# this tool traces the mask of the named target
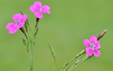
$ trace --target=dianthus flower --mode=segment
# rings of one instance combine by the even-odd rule
[[[50,14],[51,12],[50,10],[49,12],[50,8],[48,5],[43,5],[42,7],[42,3],[38,1],[37,2],[33,2],[35,3],[31,6],[30,7],[30,11],[36,14],[33,14],[38,18],[43,18],[42,12],[43,13]]]
[[[15,23],[8,23],[6,27],[6,29],[9,29],[9,33],[12,34],[14,33],[20,28],[24,25],[27,18],[27,15],[25,14],[21,15],[19,12],[17,15],[16,13],[13,17],[13,21],[14,19]]]
[[[92,56],[93,54],[97,57],[101,56],[100,55],[100,51],[99,50],[101,47],[100,43],[98,43],[100,42],[96,40],[98,39],[94,36],[91,36],[90,38],[90,42],[88,39],[85,39],[83,42],[85,47],[88,47],[86,49],[86,53],[88,56]]]

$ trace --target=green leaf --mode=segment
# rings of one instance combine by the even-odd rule
[[[24,46],[25,44],[26,46],[26,40],[23,38],[22,38]]]
[[[52,55],[54,59],[54,63],[56,60],[55,53],[52,47],[48,44],[49,47]]]

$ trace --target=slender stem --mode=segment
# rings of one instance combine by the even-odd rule
[[[26,45],[28,49],[27,50],[29,57],[29,63],[30,67],[29,65],[29,71],[33,71],[33,53],[32,48],[33,50],[32,45],[32,41],[31,43],[29,35],[26,36],[29,37],[25,39],[27,39],[27,45]],[[31,45],[31,46],[30,47],[30,45]]]
[[[78,55],[68,62],[69,65],[72,61],[73,61],[80,56],[85,53],[85,49],[81,51]]]
[[[32,51],[30,54],[30,71],[33,71],[33,60]]]
[[[68,71],[71,71],[73,69],[77,66],[79,66],[77,65],[84,61],[88,59],[89,57],[87,54],[86,56],[82,58],[80,57],[75,63]]]
[[[85,49],[83,50],[75,57],[69,61],[65,63],[61,71],[62,71],[73,61],[77,58],[84,54],[85,53]]]
[[[55,61],[53,67],[52,71],[56,70],[55,69],[55,63],[56,63]]]
[[[32,38],[30,42],[31,46],[31,51],[30,49],[31,54],[30,59],[31,60],[30,63],[31,61],[30,67],[31,65],[30,70],[31,71],[33,71],[33,58],[34,46],[33,42],[35,41],[32,41]]]
[[[66,61],[66,62],[63,67],[61,71],[63,71],[66,67],[69,61]]]
[[[35,43],[34,45],[35,41],[33,41],[32,43],[31,41],[31,45],[30,56],[30,71],[33,71],[33,57],[34,47]]]
[[[34,46],[35,46],[35,36],[36,36],[38,30],[37,25],[38,25],[39,18],[36,19],[36,25],[35,25],[35,29],[37,30],[35,31],[34,38],[32,39],[32,38],[28,37],[27,42],[28,43],[28,54],[29,54],[29,60],[30,60],[30,68],[29,68],[29,71],[33,71],[33,52],[34,52]],[[30,46],[29,46],[29,43],[30,43]],[[36,28],[37,28],[37,29]]]

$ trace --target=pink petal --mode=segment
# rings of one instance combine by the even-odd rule
[[[101,56],[100,55],[100,51],[98,50],[94,50],[94,55],[97,57]]]
[[[88,56],[92,56],[93,52],[93,49],[92,51],[91,47],[87,48],[86,49],[86,53]]]
[[[42,13],[45,13],[50,14],[52,12],[50,11],[42,11]]]
[[[10,29],[9,32],[11,34],[15,33],[18,29],[17,27],[14,27]]]
[[[90,43],[88,39],[85,39],[83,42],[85,47],[90,47]]]
[[[97,42],[97,38],[95,36],[91,36],[90,38],[90,42],[94,44]]]
[[[19,21],[21,18],[22,16],[19,12],[17,15],[16,13],[13,17],[13,19],[16,23],[17,19]]]
[[[98,40],[96,43],[97,44],[95,44],[97,49],[100,49],[101,47],[100,43],[99,42]]]
[[[8,23],[6,27],[6,29],[10,29],[14,27],[15,25],[15,23]]]
[[[35,15],[37,18],[43,18],[43,17],[42,13],[38,12],[36,12]]]
[[[47,10],[49,10],[51,8],[47,5],[43,5],[42,7],[42,11]]]
[[[36,9],[40,9],[42,5],[42,3],[38,1],[39,2],[34,2],[34,7],[36,7]]]
[[[30,11],[34,13],[38,11],[38,8],[37,10],[35,6],[34,8],[33,4],[31,7],[30,5]]]
[[[27,18],[27,14],[24,14],[20,20],[20,22],[25,22]]]
[[[25,22],[23,22],[19,24],[18,28],[22,28],[20,27],[24,26]]]

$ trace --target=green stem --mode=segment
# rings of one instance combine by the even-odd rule
[[[68,64],[69,64],[77,58],[79,57],[86,52],[85,49],[81,51],[78,55],[68,62]]]
[[[32,42],[31,43],[30,38],[27,34],[28,38],[26,38],[27,40],[27,46],[28,50],[26,51],[28,51],[29,59],[29,63],[30,67],[29,65],[29,71],[33,71],[33,53],[32,49],[33,51]],[[31,45],[31,46],[30,47],[30,45]]]
[[[71,71],[72,70],[81,63],[86,60],[90,58],[91,57],[93,56],[90,56],[86,55],[85,57],[81,58],[77,61],[75,63],[68,71]]]
[[[63,67],[61,71],[64,71],[67,65],[68,65],[68,61],[67,60]]]
[[[33,60],[32,51],[30,54],[30,71],[33,71]]]
[[[31,38],[30,45],[31,43],[31,48],[30,53],[31,51],[30,56],[30,71],[33,71],[33,55],[34,45],[32,41],[32,40]]]
[[[86,52],[85,49],[83,50],[75,57],[69,61],[67,62],[66,63],[63,67],[61,71],[64,71],[67,66],[73,61],[77,58],[79,57]]]
[[[56,63],[55,61],[53,67],[52,71],[56,70],[55,69],[55,63]]]
[[[28,71],[33,71],[33,55],[35,43],[35,39],[34,37],[32,42],[32,38],[30,42],[31,46],[29,53],[30,51],[30,70]]]

